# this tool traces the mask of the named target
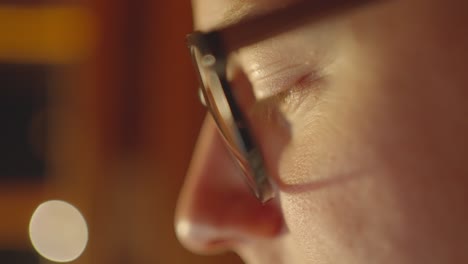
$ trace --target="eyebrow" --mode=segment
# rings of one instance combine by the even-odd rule
[[[329,16],[371,3],[381,2],[384,0],[303,0],[297,1],[285,6],[281,6],[274,10],[260,15],[254,9],[255,6],[251,0],[237,0],[225,14],[225,19],[221,24],[221,28],[217,31],[221,34],[227,52],[233,51],[248,45],[284,32],[293,27],[303,23],[317,21]]]
[[[222,21],[218,24],[217,28],[222,28],[247,20],[249,20],[259,15],[269,12],[273,12],[277,10],[298,2],[298,0],[293,0],[288,3],[280,5],[275,3],[271,0],[270,2],[266,1],[267,4],[269,4],[268,8],[259,8],[258,1],[252,0],[233,0],[233,1],[225,12],[224,12]],[[260,11],[260,9],[267,9],[264,11]]]
[[[240,20],[245,19],[245,18],[250,12],[252,5],[253,4],[249,1],[243,0],[238,0],[236,1],[230,5],[229,9],[225,11],[223,15],[223,19],[219,26],[221,27],[225,27],[229,25],[237,23]]]

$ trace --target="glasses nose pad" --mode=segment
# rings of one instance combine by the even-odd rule
[[[198,95],[200,103],[205,107],[207,107],[206,101],[201,87],[199,87],[198,90]]]

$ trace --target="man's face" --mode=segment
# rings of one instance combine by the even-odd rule
[[[270,98],[268,106],[254,104],[245,110],[267,163],[268,170],[276,186],[276,198],[264,205],[260,204],[250,193],[210,117],[206,119],[179,204],[176,226],[179,237],[188,248],[203,253],[233,249],[248,263],[468,263],[468,102],[468,31],[468,4],[463,0],[395,0],[366,6],[303,27],[242,49],[232,56],[232,67],[243,72],[249,81],[232,79],[233,89],[251,89],[259,101]],[[274,10],[289,4],[295,0],[193,0],[196,30],[208,31],[243,17]],[[280,118],[262,117],[261,106],[279,110]]]

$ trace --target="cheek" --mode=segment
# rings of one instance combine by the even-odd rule
[[[306,255],[306,259],[339,259],[333,263],[399,263],[431,262],[426,253],[428,248],[435,248],[433,258],[437,255],[443,264],[444,257],[457,254],[467,248],[461,238],[468,234],[463,222],[468,216],[465,209],[468,195],[465,191],[467,184],[467,168],[464,161],[468,155],[466,108],[457,93],[448,92],[441,94],[438,87],[421,79],[403,78],[398,80],[375,79],[370,83],[361,83],[357,80],[347,79],[346,84],[338,82],[326,92],[320,102],[311,110],[305,108],[289,118],[292,128],[292,139],[282,156],[279,167],[282,181],[287,188],[281,190],[280,199],[290,233]],[[398,76],[392,68],[384,72],[392,76]],[[463,245],[455,250],[452,244]]]
[[[370,109],[366,101],[369,96],[359,95],[356,89],[351,98],[344,92],[339,94],[329,90],[324,93],[319,103],[312,110],[305,107],[289,118],[293,128],[291,142],[284,152],[280,164],[281,179],[287,187],[281,191],[281,200],[286,220],[292,236],[309,260],[316,258],[322,261],[333,260],[337,263],[351,263],[367,253],[360,251],[364,248],[379,250],[375,247],[384,247],[381,233],[388,232],[389,220],[379,222],[376,218],[384,217],[388,208],[394,207],[394,202],[384,190],[385,182],[377,177],[379,169],[376,151],[368,141],[368,122]],[[379,246],[373,246],[371,241],[379,240]],[[369,219],[370,215],[378,216]],[[371,228],[379,231],[370,231]]]
[[[385,258],[390,251],[401,251],[399,244],[404,224],[400,213],[398,195],[395,189],[390,188],[394,171],[390,171],[386,165],[388,161],[384,149],[380,148],[375,135],[385,135],[386,128],[375,123],[379,120],[379,110],[383,111],[381,103],[374,103],[379,96],[359,87],[342,86],[338,84],[324,93],[320,103],[314,107],[313,111],[299,111],[297,115],[291,116],[290,121],[294,129],[291,143],[283,154],[280,164],[280,175],[287,188],[283,189],[280,196],[286,221],[292,235],[308,259],[318,258],[323,261],[334,260],[330,263],[385,263]]]
[[[466,60],[460,61],[460,55],[467,56],[463,48],[439,42],[446,39],[425,28],[401,30],[408,25],[420,25],[415,21],[405,21],[398,30],[406,33],[401,36],[381,29],[368,35],[379,38],[361,41],[371,46],[349,45],[340,58],[348,58],[336,72],[341,79],[333,83],[312,110],[305,106],[294,115],[288,116],[292,129],[291,141],[285,150],[279,163],[280,177],[286,188],[280,189],[280,199],[290,233],[308,260],[319,259],[331,263],[466,263],[468,228],[466,228],[468,194],[465,190],[468,186],[468,136],[467,77],[459,69],[466,69]],[[428,33],[426,45],[421,46],[421,35]]]

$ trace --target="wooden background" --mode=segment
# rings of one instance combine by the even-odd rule
[[[29,219],[35,207],[44,200],[59,199],[71,202],[81,210],[88,222],[90,234],[89,243],[84,255],[72,263],[240,263],[236,256],[198,257],[181,248],[175,237],[173,229],[173,215],[177,198],[205,110],[198,103],[196,92],[197,85],[183,37],[192,30],[190,1],[122,0],[56,1],[52,0],[9,0],[0,2],[0,62],[7,64],[44,64],[53,66],[50,72],[48,111],[47,158],[48,170],[44,181],[37,182],[17,181],[0,182],[0,250],[32,250],[27,231]]]

